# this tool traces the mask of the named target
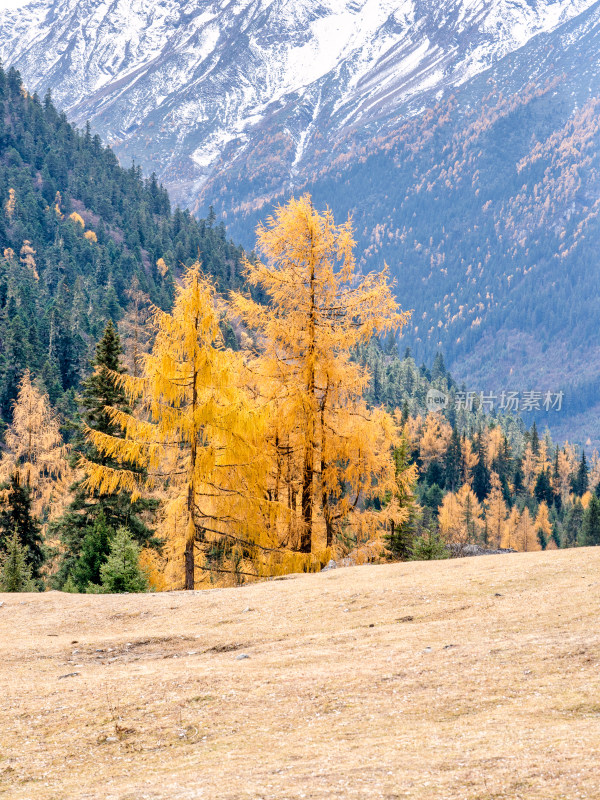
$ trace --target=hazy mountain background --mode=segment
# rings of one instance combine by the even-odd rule
[[[329,202],[339,220],[352,212],[357,231],[358,251],[365,269],[377,269],[386,261],[396,277],[402,306],[414,309],[413,325],[404,338],[418,360],[431,358],[441,348],[452,371],[474,389],[565,390],[564,412],[538,416],[560,438],[600,441],[599,245],[600,3],[589,0],[407,0],[302,2],[257,0],[213,4],[167,0],[150,4],[137,0],[40,0],[0,12],[0,54],[5,65],[19,67],[27,87],[42,94],[51,86],[55,102],[79,125],[87,119],[127,166],[133,157],[148,175],[154,170],[177,202],[202,215],[212,203],[233,239],[251,248],[255,223],[291,194],[310,189],[319,205]]]

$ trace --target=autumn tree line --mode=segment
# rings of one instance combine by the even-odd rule
[[[356,563],[391,558],[435,558],[467,552],[469,546],[522,551],[600,543],[600,460],[595,452],[589,461],[568,444],[558,447],[513,417],[491,417],[480,410],[423,414],[422,401],[429,385],[452,392],[457,388],[439,355],[431,368],[417,368],[409,352],[400,360],[393,337],[409,319],[395,301],[386,271],[361,275],[356,269],[351,223],[336,225],[329,209],[319,214],[308,195],[284,205],[258,229],[257,257],[244,262],[249,291],[220,296],[198,262],[183,271],[171,312],[162,310],[141,293],[131,299],[136,313],[121,319],[121,333],[110,320],[96,349],[92,372],[82,383],[68,447],[63,438],[64,423],[29,370],[22,377],[0,464],[0,548],[3,552],[3,586],[16,590],[49,585],[69,591],[137,591],[234,583],[302,570],[318,570],[331,558],[349,554]],[[223,331],[237,331],[233,345]]]
[[[401,523],[407,512],[395,499],[397,485],[415,480],[414,466],[398,468],[393,451],[403,435],[399,417],[381,407],[369,407],[363,396],[371,375],[353,356],[358,345],[403,326],[409,316],[399,310],[385,271],[364,275],[357,274],[351,224],[336,225],[330,211],[317,212],[308,195],[282,207],[258,231],[258,259],[244,260],[248,286],[265,300],[257,301],[250,292],[230,292],[226,302],[217,296],[214,285],[197,263],[183,272],[171,313],[147,303],[130,338],[132,369],[125,369],[119,332],[109,323],[97,348],[93,374],[82,383],[77,437],[68,456],[61,441],[58,420],[28,372],[21,381],[1,468],[6,479],[3,524],[5,549],[14,530],[27,551],[33,579],[40,579],[44,552],[54,548],[50,579],[65,589],[99,590],[111,582],[105,566],[128,534],[138,548],[138,565],[153,586],[194,588],[206,576],[227,575],[234,581],[323,566],[340,548],[369,549],[391,515]],[[223,316],[241,329],[244,348],[226,347]],[[388,495],[384,510],[373,504]],[[40,524],[46,528],[45,542],[41,541]]]

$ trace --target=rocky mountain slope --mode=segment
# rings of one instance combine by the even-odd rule
[[[453,371],[478,390],[565,391],[562,413],[537,415],[556,435],[600,441],[600,422],[594,430],[600,385],[599,325],[600,163],[597,132],[600,109],[600,0],[351,0],[258,0],[208,4],[170,0],[149,4],[134,0],[35,0],[21,8],[0,12],[0,56],[21,69],[27,85],[42,93],[51,85],[56,102],[78,123],[88,119],[127,164],[131,158],[166,181],[174,199],[202,214],[211,202],[234,238],[251,247],[255,223],[291,193],[310,189],[319,204],[329,203],[339,219],[352,212],[364,268],[390,263],[403,305],[415,311],[407,340],[418,358],[428,359],[441,347]]]
[[[176,0],[148,3],[143,0],[38,0],[0,14],[0,51],[4,62],[19,68],[27,86],[41,92],[52,86],[55,100],[76,123],[91,119],[95,129],[122,155],[133,155],[142,166],[192,191],[217,169],[225,146],[233,143],[238,156],[262,138],[265,127],[276,123],[277,132],[286,139],[290,154],[287,179],[302,174],[304,157],[324,128],[340,139],[351,130],[377,131],[395,127],[397,120],[482,71],[541,32],[552,30],[592,5],[592,0],[446,0],[300,0],[250,0],[204,3]]]

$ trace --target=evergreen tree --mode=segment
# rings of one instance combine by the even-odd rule
[[[478,460],[472,471],[473,478],[472,485],[473,490],[479,502],[482,502],[488,494],[491,487],[489,470],[486,464],[486,455],[481,434],[479,434],[478,439],[477,450]]]
[[[595,494],[592,496],[588,505],[584,512],[582,525],[578,539],[578,543],[582,546],[596,546],[600,545],[600,501]]]
[[[434,482],[427,490],[423,496],[423,505],[424,505],[431,509],[432,515],[433,517],[437,518],[439,508],[442,504],[444,493],[441,487]]]
[[[83,539],[79,557],[73,569],[72,576],[73,581],[79,591],[85,591],[89,584],[99,584],[101,580],[101,567],[106,563],[110,550],[110,544],[114,534],[107,524],[102,510],[96,519],[93,528],[89,529]]]
[[[576,473],[572,481],[572,487],[573,491],[578,497],[582,497],[588,489],[589,480],[588,473],[588,467],[585,452],[584,450]]]
[[[545,502],[550,507],[554,500],[554,495],[550,481],[549,470],[542,470],[539,474],[537,478],[534,490],[534,495],[538,503]]]
[[[562,544],[565,547],[574,547],[579,538],[583,522],[584,510],[580,500],[577,499],[569,508],[566,514],[563,528],[564,534]]]
[[[462,453],[460,436],[456,427],[453,427],[445,458],[445,487],[454,493],[460,486]]]
[[[449,551],[440,535],[432,532],[419,537],[415,540],[410,559],[416,561],[437,560],[449,558]]]
[[[139,499],[132,503],[130,492],[123,491],[113,494],[103,494],[88,491],[81,480],[74,487],[74,497],[66,513],[52,525],[52,534],[59,537],[64,547],[61,563],[55,581],[60,587],[71,573],[77,585],[84,589],[89,568],[96,576],[102,559],[107,552],[103,534],[97,542],[93,542],[94,530],[105,531],[108,538],[120,527],[124,527],[130,531],[137,542],[143,545],[158,545],[157,541],[152,538],[152,532],[139,515],[157,506],[155,501]],[[85,428],[110,436],[119,436],[121,430],[112,420],[105,408],[110,407],[125,412],[129,410],[124,392],[114,377],[125,373],[120,361],[122,351],[119,334],[110,320],[96,349],[96,355],[92,365],[95,372],[82,383],[81,412],[83,424],[77,445],[79,451],[90,462],[118,470],[122,465],[100,452],[82,436]],[[86,540],[86,553],[82,552]]]
[[[447,374],[443,356],[441,352],[438,352],[435,357],[432,368],[431,373],[431,377],[433,381],[440,378],[445,378]]]
[[[106,593],[137,593],[147,591],[149,586],[147,574],[141,569],[139,562],[140,548],[133,540],[129,531],[121,526],[117,531],[111,544],[109,556],[100,569],[102,591]]]
[[[551,538],[558,549],[562,546],[562,539],[560,533],[560,527],[557,521],[555,521],[552,526],[552,533]]]
[[[530,442],[532,451],[535,455],[539,455],[540,443],[539,436],[536,424],[534,420],[534,422],[531,431],[530,438]]]
[[[41,568],[45,560],[45,555],[39,522],[32,513],[31,506],[32,502],[30,489],[21,484],[17,475],[13,475],[9,484],[4,487],[4,496],[0,504],[0,551],[6,551],[9,543],[15,532],[21,545],[25,548],[27,563],[31,569],[33,578],[39,579]]]
[[[394,499],[402,513],[402,517],[399,521],[391,517],[390,522],[390,533],[386,538],[389,550],[394,558],[407,559],[410,555],[415,534],[416,508],[414,493],[417,475],[416,468],[411,463],[409,448],[407,438],[403,435],[399,445],[394,451],[394,458],[396,482],[397,487]]]
[[[517,495],[523,492],[524,488],[524,478],[522,466],[522,459],[520,459],[516,462],[513,476],[513,480],[514,494]]]
[[[0,566],[0,591],[5,592],[27,592],[36,591],[37,587],[32,577],[31,568],[27,558],[27,548],[20,543],[16,529],[9,541],[6,555],[1,559]]]

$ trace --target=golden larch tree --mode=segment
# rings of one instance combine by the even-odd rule
[[[528,442],[523,456],[522,467],[524,480],[524,484],[529,494],[533,494],[535,484],[537,464],[537,460],[530,444]]]
[[[317,212],[308,194],[281,207],[257,229],[257,248],[264,261],[244,262],[249,284],[260,288],[270,304],[265,306],[239,293],[232,295],[233,307],[255,334],[262,353],[253,368],[259,374],[263,397],[271,411],[272,426],[270,443],[278,495],[285,469],[291,469],[291,496],[298,492],[300,510],[298,548],[304,554],[315,550],[315,524],[320,513],[324,521],[327,547],[333,542],[335,526],[365,499],[394,488],[395,478],[391,447],[398,432],[390,416],[381,409],[369,410],[361,397],[370,380],[368,371],[350,358],[356,346],[387,330],[401,329],[410,315],[400,312],[389,282],[387,269],[361,276],[357,273],[351,222],[336,226],[331,211]]]
[[[495,548],[499,548],[501,545],[502,536],[507,516],[507,508],[503,496],[499,477],[496,472],[491,472],[491,490],[485,502],[487,530],[489,543]]]
[[[546,502],[540,502],[534,524],[535,531],[538,536],[538,541],[542,536],[546,545],[549,541],[552,534],[552,526],[549,515],[549,510]]]
[[[422,431],[419,445],[420,451],[420,458],[425,472],[432,462],[438,460],[442,460],[447,449],[452,431],[451,427],[439,414],[429,413],[426,418]]]
[[[597,449],[594,449],[590,460],[589,473],[589,487],[593,492],[600,483],[600,457]]]
[[[525,552],[541,550],[541,546],[537,534],[529,509],[525,507],[520,517],[519,524],[516,533],[517,550]]]
[[[186,271],[181,285],[177,287],[174,308],[170,314],[154,308],[152,322],[156,337],[150,354],[141,354],[141,376],[114,374],[115,381],[122,386],[135,412],[129,414],[113,408],[110,418],[122,428],[122,439],[87,428],[86,435],[98,450],[122,463],[122,470],[86,462],[88,489],[112,493],[122,489],[131,492],[133,501],[144,492],[163,488],[165,504],[162,531],[167,535],[178,565],[183,555],[185,589],[194,589],[197,566],[197,549],[202,559],[211,543],[236,542],[251,552],[269,545],[268,503],[264,498],[265,458],[261,446],[264,416],[244,387],[245,370],[241,354],[223,348],[214,290],[197,263]],[[126,467],[134,463],[140,471]]]
[[[449,493],[444,497],[439,512],[439,520],[440,532],[447,542],[462,545],[475,543],[479,540],[483,527],[482,508],[470,486],[465,484],[455,493]]]
[[[65,498],[72,478],[72,471],[68,462],[68,453],[62,437],[58,418],[51,408],[47,395],[41,392],[32,380],[27,369],[20,382],[17,398],[13,406],[13,419],[5,434],[5,451],[0,461],[0,482],[8,481],[15,474],[19,482],[31,490],[33,513],[40,518],[47,516],[50,511],[54,514],[63,510],[60,501]]]
[[[509,549],[518,550],[518,531],[520,519],[520,515],[517,508],[513,506],[505,523],[503,530],[503,534],[501,542],[501,547],[504,549]]]
[[[557,481],[558,485],[555,487],[559,492],[563,503],[567,500],[571,491],[571,477],[576,468],[577,461],[575,452],[573,447],[567,442],[558,454],[558,476]]]
[[[478,454],[474,450],[471,441],[464,435],[461,442],[462,479],[464,483],[471,486],[473,477],[472,472],[475,466],[478,464],[479,458]]]

